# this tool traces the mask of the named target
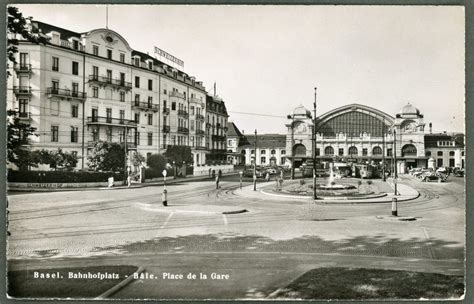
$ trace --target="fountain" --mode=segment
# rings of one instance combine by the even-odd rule
[[[346,184],[336,184],[334,183],[335,175],[333,169],[333,165],[331,162],[330,167],[330,169],[328,183],[325,185],[318,185],[317,188],[324,190],[344,190],[357,188],[355,186]]]

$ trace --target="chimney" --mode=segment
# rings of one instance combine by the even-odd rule
[[[429,126],[429,133],[432,134],[432,124],[430,121]]]

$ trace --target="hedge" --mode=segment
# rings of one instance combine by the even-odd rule
[[[163,177],[162,175],[162,171],[152,170],[154,169],[148,168],[145,171],[145,178],[148,179]],[[167,177],[173,177],[174,173],[174,169],[172,168],[168,169],[166,169],[167,171]],[[192,175],[193,173],[193,167],[189,166],[186,169],[186,174],[188,175]]]
[[[99,182],[107,182],[109,177],[114,177],[114,181],[119,181],[123,180],[124,175],[123,173],[101,172],[79,172],[57,171],[16,171],[10,170],[8,173],[8,181],[11,182],[40,183],[76,183]]]

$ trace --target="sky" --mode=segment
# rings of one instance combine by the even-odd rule
[[[247,134],[257,129],[259,133],[286,133],[287,116],[300,104],[312,110],[314,99],[314,88],[317,87],[317,116],[346,104],[357,103],[376,108],[394,116],[409,102],[418,108],[424,116],[425,123],[433,122],[433,131],[464,132],[465,95],[464,80],[464,9],[460,6],[268,6],[108,5],[108,27],[122,35],[134,49],[152,54],[156,46],[184,61],[184,71],[203,83],[209,93],[213,94],[213,87],[215,81],[218,95],[223,98],[232,121]],[[106,27],[106,9],[104,5],[26,5],[17,5],[25,16],[78,32]]]

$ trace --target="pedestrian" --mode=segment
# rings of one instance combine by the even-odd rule
[[[222,172],[220,168],[218,171],[218,176],[221,177],[222,177]]]
[[[130,174],[129,174],[127,178],[127,183],[129,189],[131,186],[131,182],[132,178]]]
[[[270,180],[270,176],[269,172],[267,172],[265,178],[266,182],[269,182]]]
[[[217,175],[215,180],[216,182],[216,189],[218,190],[219,189],[219,185],[220,179],[219,175]]]

